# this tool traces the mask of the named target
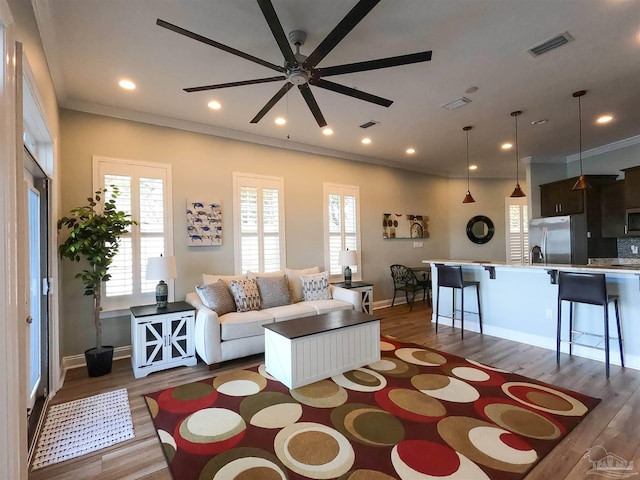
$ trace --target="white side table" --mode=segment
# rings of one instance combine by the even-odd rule
[[[362,311],[368,314],[372,314],[373,308],[373,284],[361,281],[352,281],[349,285],[344,282],[331,283],[334,285],[343,288],[354,290],[361,292],[362,306]]]
[[[194,307],[185,302],[172,302],[164,309],[158,309],[155,305],[150,305],[131,307],[131,321],[132,363],[133,371],[136,378],[144,377],[150,373],[178,366],[192,366],[197,363],[194,340],[195,312]]]

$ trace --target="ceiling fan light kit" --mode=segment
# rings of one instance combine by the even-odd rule
[[[190,31],[158,18],[155,24],[159,26],[253,62],[280,73],[281,75],[256,79],[186,88],[184,90],[188,93],[264,83],[286,81],[283,85],[249,123],[258,123],[293,86],[297,86],[319,127],[325,127],[327,123],[309,86],[321,88],[389,108],[394,101],[326,80],[322,77],[372,70],[429,61],[432,55],[430,51],[320,68],[316,67],[381,0],[360,0],[314,50],[307,56],[300,54],[299,49],[304,44],[307,34],[301,30],[293,30],[286,36],[271,0],[256,0],[284,58],[284,66],[277,65]],[[289,41],[296,47],[295,55]]]

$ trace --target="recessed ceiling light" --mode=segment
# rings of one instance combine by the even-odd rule
[[[507,142],[501,145],[501,149],[506,150],[510,149],[514,146],[512,144]]]
[[[416,153],[416,150],[413,148],[407,148],[406,153],[410,155]]]
[[[542,125],[548,122],[548,119],[541,119],[537,120],[531,121],[531,125]]]
[[[474,86],[470,86],[466,91],[465,89],[465,93],[469,94],[474,93],[478,91],[478,87]]]
[[[285,125],[286,123],[286,119],[282,117],[278,117],[275,119],[275,123],[278,125]]]
[[[119,86],[124,89],[128,90],[132,90],[136,88],[136,84],[129,80],[124,79],[119,81]]]
[[[217,101],[214,100],[207,103],[208,107],[214,110],[218,110],[221,108],[221,104]]]
[[[605,124],[610,122],[613,120],[613,116],[609,115],[602,115],[597,119],[597,123],[600,124]]]
[[[477,165],[470,165],[469,168],[469,170],[476,170],[478,169]]]
[[[322,130],[322,133],[327,136],[332,135],[334,132],[331,128],[327,127]]]
[[[373,141],[368,137],[366,137],[361,140],[361,143],[365,144],[369,144]]]

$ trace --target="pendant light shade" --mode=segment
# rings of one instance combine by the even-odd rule
[[[590,187],[585,177],[583,172],[582,157],[582,147],[581,106],[581,97],[585,95],[587,91],[583,90],[572,93],[573,98],[578,98],[578,109],[579,131],[579,153],[580,175],[578,179],[572,188],[572,190],[584,190]]]
[[[516,163],[516,185],[510,197],[515,198],[525,197],[526,196],[520,186],[519,181],[519,165],[518,142],[518,124],[517,120],[518,116],[523,112],[519,111],[515,111],[511,113],[511,116],[515,118],[515,141]]]
[[[470,181],[469,158],[469,132],[472,128],[472,126],[467,126],[462,128],[466,133],[466,157],[467,175],[467,179],[468,189],[465,197],[462,203],[475,203],[475,199],[472,196],[470,192]]]

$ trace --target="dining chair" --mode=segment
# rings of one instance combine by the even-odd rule
[[[424,280],[419,280],[413,271],[409,267],[398,264],[390,265],[391,274],[394,285],[394,291],[392,305],[393,306],[395,302],[396,295],[398,291],[404,291],[407,303],[410,305],[410,310],[412,310],[416,294],[422,290],[423,294],[423,301],[428,299],[428,291],[430,288],[430,281]]]

